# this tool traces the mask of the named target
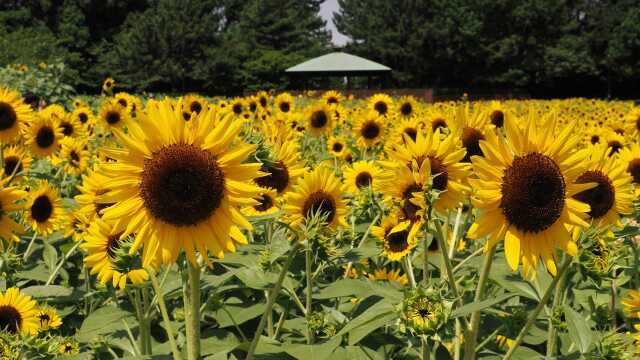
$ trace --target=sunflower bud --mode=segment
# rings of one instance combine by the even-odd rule
[[[567,327],[565,310],[564,306],[560,306],[553,308],[551,320],[553,326],[558,332],[563,333],[567,332]]]
[[[446,323],[451,308],[451,304],[443,300],[439,292],[432,289],[424,289],[420,288],[406,297],[401,306],[401,317],[407,328],[413,333],[420,334],[432,335]]]
[[[212,293],[208,298],[206,302],[206,306],[207,310],[214,311],[216,311],[224,306],[224,304],[223,300],[220,296],[220,295],[216,293]]]
[[[119,247],[113,251],[113,256],[110,258],[113,263],[113,269],[121,273],[125,274],[132,271],[142,269],[142,257],[138,254],[130,254],[130,250],[132,243],[126,240],[119,241]]]
[[[263,271],[267,271],[271,266],[271,255],[269,250],[267,249],[266,249],[259,252],[259,257],[258,262],[259,266]]]
[[[171,315],[174,321],[181,322],[182,322],[185,320],[185,316],[184,309],[181,307],[177,307],[172,310]]]
[[[323,329],[325,321],[323,312],[312,312],[308,317],[307,321],[308,321],[307,325],[309,330],[316,332],[317,332]]]

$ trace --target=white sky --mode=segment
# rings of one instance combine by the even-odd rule
[[[332,20],[333,18],[333,13],[338,11],[339,7],[338,0],[325,0],[321,5],[320,14],[323,19],[327,21],[327,28],[331,31],[332,35],[332,43],[338,46],[342,46],[346,44],[348,40],[348,37],[338,32]]]

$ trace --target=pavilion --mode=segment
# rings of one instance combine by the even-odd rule
[[[347,89],[350,88],[349,78],[359,76],[367,76],[367,85],[371,88],[371,80],[373,76],[381,77],[384,81],[388,80],[391,73],[391,68],[364,58],[349,54],[341,51],[337,51],[314,58],[289,68],[284,71],[292,79],[302,80],[305,89],[308,89],[308,84],[309,78],[316,77],[320,77],[324,78],[331,77],[345,77]]]

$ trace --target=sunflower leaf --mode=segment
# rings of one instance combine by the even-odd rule
[[[580,313],[569,307],[565,307],[566,322],[569,335],[571,339],[575,344],[580,352],[584,354],[587,352],[592,342],[592,335],[591,328],[589,324]]]
[[[492,298],[476,302],[470,303],[458,308],[453,310],[450,315],[450,318],[455,318],[473,313],[473,312],[483,310],[512,297],[518,295],[514,293],[505,293]]]

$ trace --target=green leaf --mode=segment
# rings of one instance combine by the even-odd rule
[[[397,315],[395,312],[395,307],[389,302],[383,299],[372,306],[357,317],[345,325],[337,335],[338,336],[350,333],[349,340],[349,345],[354,345],[368,334],[382,326],[390,323],[397,319]]]
[[[341,342],[341,338],[334,338],[320,344],[308,345],[287,345],[284,350],[290,355],[298,359],[319,360],[323,360],[329,357],[335,349],[339,346]]]
[[[454,309],[450,314],[450,318],[455,318],[473,313],[473,312],[483,310],[490,307],[495,304],[499,303],[512,297],[518,295],[514,293],[505,293],[507,294],[502,294],[495,297],[477,302],[470,303],[458,308]]]
[[[369,348],[361,346],[345,346],[336,348],[331,355],[331,360],[384,360],[385,357],[379,353]]]
[[[214,317],[218,322],[220,327],[222,328],[234,325],[234,322],[239,325],[244,323],[259,316],[263,313],[265,307],[264,303],[253,304],[240,302],[242,301],[235,298],[232,300],[228,300],[224,307],[215,312]],[[230,304],[231,301],[237,301],[240,303]]]
[[[568,331],[570,337],[577,347],[579,351],[583,354],[587,352],[592,341],[592,335],[591,328],[588,322],[584,319],[580,313],[569,307],[565,307],[565,314]]]
[[[539,297],[537,292],[531,283],[522,281],[519,275],[513,274],[509,274],[505,276],[504,274],[489,274],[490,281],[491,280],[510,292],[539,302]]]
[[[59,285],[37,285],[35,286],[28,287],[21,290],[24,294],[29,295],[38,300],[61,301],[71,301],[80,299],[83,297],[83,293],[78,290],[72,288],[66,287]]]
[[[50,269],[54,269],[56,266],[58,255],[57,251],[48,241],[44,241],[43,259],[45,263],[49,268]]]
[[[240,280],[248,287],[252,289],[261,290],[271,290],[275,285],[276,280],[278,275],[274,273],[270,272],[266,272],[256,267],[251,267],[249,268],[241,269],[234,274]]]
[[[216,329],[203,335],[201,342],[201,355],[203,356],[215,354],[226,354],[238,347],[241,344],[233,333],[225,330]]]
[[[123,329],[122,320],[130,316],[131,314],[115,307],[110,306],[106,306],[96,310],[87,317],[83,322],[80,328],[76,334],[76,338],[81,342],[89,342],[99,335],[112,333]]]
[[[369,279],[342,279],[321,290],[312,297],[315,299],[328,299],[340,297],[350,297],[365,298],[374,295],[380,296],[392,301],[399,302],[403,298],[401,285],[392,281],[373,281]]]

